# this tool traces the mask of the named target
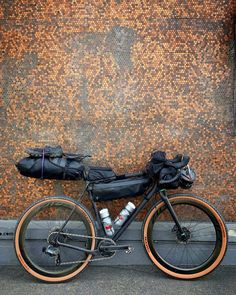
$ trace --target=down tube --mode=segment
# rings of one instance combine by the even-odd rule
[[[119,238],[124,232],[127,228],[132,222],[138,214],[145,206],[152,197],[156,192],[157,186],[157,184],[155,183],[152,188],[150,192],[149,192],[146,197],[144,194],[144,199],[136,209],[127,220],[124,224],[117,232],[112,239],[115,241],[117,241]]]

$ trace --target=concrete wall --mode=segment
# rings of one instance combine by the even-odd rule
[[[131,254],[126,254],[122,251],[117,253],[112,259],[93,262],[91,263],[98,265],[147,265],[151,263],[145,251],[142,241],[141,222],[133,222],[130,226],[126,231],[121,237],[118,244],[127,244],[135,248]],[[13,241],[13,235],[16,222],[14,221],[1,221],[0,224],[0,265],[15,265],[19,263],[15,255]],[[222,265],[236,265],[236,223],[228,223],[229,243],[227,251],[224,260],[222,261]],[[207,249],[205,243],[201,243],[196,247],[200,247],[201,251]],[[38,255],[41,253],[42,249],[34,249]],[[167,254],[169,250],[168,245],[165,245]],[[76,256],[72,256],[71,260],[74,261],[75,257]],[[166,236],[163,236],[163,241],[166,240]],[[41,236],[37,232],[37,237]]]

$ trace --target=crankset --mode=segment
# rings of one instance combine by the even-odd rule
[[[113,257],[115,254],[115,250],[111,248],[117,245],[116,244],[115,241],[111,240],[104,240],[100,241],[100,242],[98,246],[99,254],[100,254],[104,257]]]
[[[111,244],[103,243],[103,240],[99,245],[99,247],[98,247],[101,253],[105,253],[108,252],[106,253],[117,251],[124,251],[128,254],[133,253],[131,252],[135,249],[134,248],[128,245],[116,245],[116,243],[112,240],[114,244],[113,245]]]

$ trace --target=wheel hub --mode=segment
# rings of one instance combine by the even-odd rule
[[[182,233],[178,230],[176,234],[177,234],[177,240],[181,243],[188,243],[189,239],[190,241],[191,235],[191,234],[189,230],[185,227],[183,227],[182,230],[183,232]]]

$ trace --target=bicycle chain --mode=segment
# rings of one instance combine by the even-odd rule
[[[69,236],[76,237],[90,238],[90,239],[94,238],[98,240],[103,240],[108,241],[116,245],[116,244],[113,240],[109,238],[99,237],[94,237],[90,236],[82,235],[67,233],[61,233],[61,234]],[[103,257],[91,259],[88,262],[98,261],[103,260],[105,260],[113,258],[116,253],[116,250],[112,250],[114,251],[114,254],[108,257]],[[88,260],[76,260],[78,261],[65,262],[61,262],[60,265],[76,264],[79,263],[85,262]],[[57,232],[52,232],[48,237],[47,242],[49,239],[50,235],[59,233]]]

